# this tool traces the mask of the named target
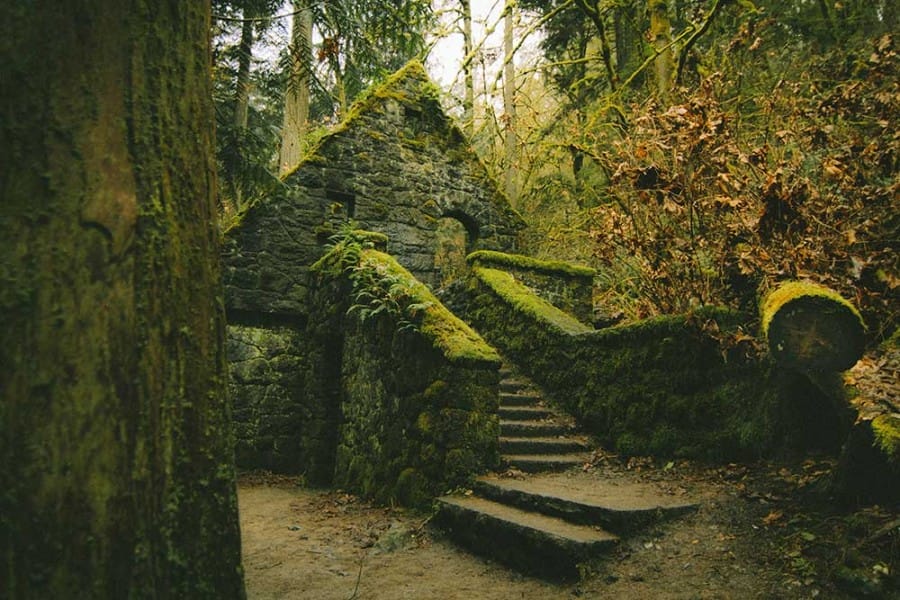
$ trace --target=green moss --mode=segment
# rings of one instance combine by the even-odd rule
[[[467,314],[488,339],[546,390],[554,391],[553,399],[583,424],[586,430],[625,455],[681,456],[708,459],[756,458],[773,449],[789,427],[779,420],[778,396],[766,367],[750,357],[733,355],[726,362],[718,342],[708,331],[728,332],[747,322],[745,314],[710,306],[686,315],[663,316],[598,331],[571,322],[569,316],[539,299],[509,274],[475,265],[469,280]]]
[[[516,309],[554,326],[564,332],[572,334],[586,333],[593,330],[576,319],[536,295],[507,272],[481,267],[473,267],[473,274],[492,289],[502,298]]]
[[[324,256],[310,267],[310,271],[335,276],[351,268],[367,271],[373,280],[383,279],[390,282],[389,292],[392,298],[397,299],[405,314],[397,316],[408,323],[414,323],[423,335],[452,362],[468,361],[499,364],[501,357],[474,330],[448,310],[425,285],[417,280],[391,256],[371,247],[377,243],[386,243],[388,237],[383,234],[356,230],[340,241]]]
[[[763,301],[760,309],[762,321],[761,325],[763,335],[767,336],[773,318],[780,309],[790,303],[806,298],[822,298],[846,309],[856,320],[862,330],[867,329],[859,311],[848,301],[835,291],[824,286],[810,282],[791,281],[783,284],[766,296]]]
[[[900,349],[900,327],[894,331],[892,335],[885,340],[881,345],[881,348],[886,351],[892,349]]]
[[[900,463],[900,414],[884,414],[877,417],[872,421],[872,429],[875,439],[876,444],[888,457],[893,462]]]
[[[500,357],[471,327],[450,312],[433,294],[426,286],[417,280],[390,255],[374,250],[365,250],[362,254],[360,264],[387,274],[397,276],[404,281],[404,293],[409,299],[410,305],[422,307],[419,323],[420,332],[430,339],[435,347],[441,350],[450,362],[465,361],[485,361],[499,364]]]
[[[573,277],[593,277],[597,274],[594,269],[558,261],[543,260],[527,256],[510,254],[495,251],[481,250],[469,254],[466,259],[471,265],[493,265],[525,269],[553,275],[563,275]]]
[[[429,385],[426,389],[423,394],[425,400],[429,400],[438,397],[446,391],[447,387],[447,383],[442,380],[436,380]]]
[[[611,341],[617,339],[624,339],[635,340],[642,339],[653,340],[662,339],[672,335],[682,335],[690,329],[695,329],[709,323],[715,323],[714,327],[721,331],[728,331],[745,322],[745,315],[737,311],[723,307],[707,306],[702,307],[687,315],[661,315],[633,322],[623,323],[593,332],[597,338]]]
[[[415,468],[410,467],[403,470],[398,477],[395,487],[396,500],[402,504],[408,506],[423,506],[431,500],[430,485],[428,479]]]
[[[416,428],[422,433],[426,434],[431,433],[432,429],[432,420],[430,414],[426,412],[421,412],[416,421]]]

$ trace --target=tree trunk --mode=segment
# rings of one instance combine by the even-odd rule
[[[471,0],[460,0],[463,24],[463,52],[464,56],[462,65],[464,76],[464,84],[465,90],[463,104],[463,127],[465,132],[470,139],[474,136],[474,81],[471,55],[473,50]]]
[[[293,5],[294,11],[291,46],[291,71],[285,95],[284,119],[282,133],[282,142],[279,163],[279,174],[283,175],[297,166],[301,157],[301,143],[306,133],[309,113],[310,95],[309,71],[311,67],[312,23],[312,15],[307,0],[294,0]]]
[[[0,78],[4,89],[0,115],[0,347],[0,598],[243,598],[229,403],[225,392],[224,315],[218,259],[209,56],[209,5],[201,2],[152,3],[116,0],[85,0],[75,3],[0,3]]]
[[[253,12],[246,9],[242,13],[244,18],[238,50],[238,69],[236,87],[234,118],[235,129],[239,132],[246,130],[248,124],[250,79],[250,70],[252,59],[252,50],[254,34]]]
[[[658,54],[654,62],[658,93],[660,97],[666,97],[670,91],[673,74],[674,58],[674,53],[671,47],[671,25],[668,10],[668,3],[664,0],[649,0],[648,7],[650,18],[650,26],[649,37],[653,46]]]
[[[610,90],[615,91],[618,83],[618,76],[613,66],[612,57],[612,52],[606,32],[606,27],[604,21],[604,15],[601,9],[599,0],[590,4],[587,0],[575,0],[575,4],[589,17],[596,27],[601,49],[601,54],[606,71]]]
[[[803,371],[841,371],[851,368],[862,355],[865,347],[865,326],[857,310],[847,301],[834,291],[819,285],[803,282],[786,282],[767,295],[761,304],[762,329],[767,341],[771,355],[780,364]]]
[[[504,20],[504,52],[505,56],[504,79],[505,142],[506,169],[505,174],[505,189],[510,202],[515,203],[518,195],[517,148],[516,139],[517,118],[515,100],[516,89],[514,57],[514,25],[513,4],[507,4]]]

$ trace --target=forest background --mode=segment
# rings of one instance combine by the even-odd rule
[[[530,226],[525,252],[589,265],[599,272],[595,301],[604,319],[617,322],[714,304],[753,310],[760,294],[784,279],[808,279],[836,289],[860,306],[874,342],[896,331],[898,314],[900,213],[897,209],[900,89],[896,40],[899,7],[891,0],[757,0],[526,0],[344,1],[219,0],[213,3],[213,51],[220,211],[224,224],[257,199],[274,192],[311,143],[348,114],[353,101],[369,87],[413,58],[423,61],[442,88],[444,106],[469,136],[481,159]]]

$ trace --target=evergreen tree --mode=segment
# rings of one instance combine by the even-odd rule
[[[0,3],[0,79],[4,82],[0,121],[0,365],[0,565],[0,596],[9,598],[243,598],[230,416],[225,384],[224,329],[214,197],[213,126],[209,84],[208,4],[193,2],[150,3],[115,0],[87,0],[44,7],[34,3]]]

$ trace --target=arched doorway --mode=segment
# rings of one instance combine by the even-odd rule
[[[435,244],[434,267],[436,274],[437,289],[445,288],[454,282],[464,277],[467,267],[465,258],[472,250],[477,237],[477,226],[472,219],[465,215],[460,213],[451,212],[439,219],[435,233]]]

